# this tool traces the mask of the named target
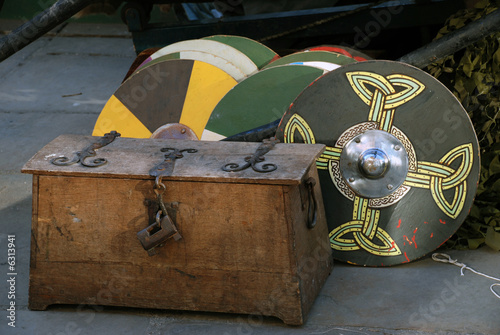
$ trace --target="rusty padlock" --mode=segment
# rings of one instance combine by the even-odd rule
[[[178,231],[174,223],[168,214],[167,214],[162,217],[162,212],[161,210],[157,213],[155,222],[146,228],[138,232],[137,236],[143,247],[147,251],[150,256],[152,256],[156,254],[155,248],[163,243],[170,238],[174,238],[175,241],[181,240],[182,236]]]
[[[157,196],[158,204],[160,209],[157,213],[155,222],[137,233],[137,236],[144,248],[148,253],[150,257],[156,254],[155,248],[163,243],[168,239],[172,237],[177,241],[182,238],[175,224],[169,215],[163,200],[163,193],[165,192],[166,188],[162,181],[162,177],[169,176],[173,173],[176,160],[184,157],[182,153],[196,153],[198,149],[188,149],[162,148],[160,152],[165,153],[164,160],[158,164],[149,171],[150,176],[156,177],[155,184],[153,189]]]

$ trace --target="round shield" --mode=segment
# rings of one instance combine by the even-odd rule
[[[182,52],[193,51],[208,53],[223,59],[240,69],[246,76],[250,76],[258,71],[256,64],[247,56],[242,52],[232,46],[212,40],[195,39],[193,40],[187,40],[171,44],[162,48],[154,53],[140,65],[141,67],[153,60],[166,55],[179,52],[182,57]]]
[[[415,260],[437,249],[457,230],[468,214],[473,202],[479,177],[480,161],[478,142],[469,117],[459,102],[449,90],[433,77],[418,69],[405,64],[391,61],[367,61],[346,65],[319,78],[300,94],[283,117],[278,128],[277,137],[284,142],[324,143],[327,147],[317,163],[325,207],[331,247],[335,258],[349,263],[367,266],[390,266]]]
[[[357,61],[362,61],[371,60],[372,58],[362,52],[359,51],[355,49],[343,46],[331,45],[320,45],[322,46],[317,46],[306,49],[305,51],[325,51],[337,53],[341,54],[354,59]]]
[[[264,45],[252,39],[240,36],[228,35],[215,35],[206,37],[202,38],[203,39],[211,40],[226,44],[242,52],[254,62],[256,66],[260,69],[272,61],[278,59],[280,56],[275,52],[271,49]]]
[[[141,69],[167,60],[176,59],[183,59],[201,61],[207,63],[216,67],[222,70],[228,74],[234,79],[239,82],[246,78],[248,76],[241,69],[232,63],[223,58],[218,56],[211,53],[200,51],[183,51],[179,52],[176,52],[169,54],[164,55],[154,59],[146,63],[141,64]]]
[[[331,52],[323,51],[309,51],[305,52],[299,52],[288,55],[275,60],[262,68],[265,69],[283,65],[291,64],[301,62],[326,62],[338,65],[337,67],[347,64],[354,63],[357,61],[347,56]]]
[[[263,70],[239,83],[224,96],[214,109],[207,123],[200,140],[221,140],[227,137],[262,126],[280,119],[293,101],[309,84],[325,73],[323,69],[311,66],[297,65],[284,65]]]
[[[205,62],[179,59],[174,59],[161,62],[142,68],[131,76],[122,84],[108,101],[101,112],[94,127],[93,136],[101,136],[111,130],[118,130],[124,137],[147,138],[161,126],[171,123],[180,123],[190,128],[200,138],[210,115],[221,98],[237,83],[230,75],[218,68]]]

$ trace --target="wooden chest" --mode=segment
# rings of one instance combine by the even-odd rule
[[[23,172],[33,174],[33,202],[29,302],[30,310],[43,310],[52,304],[88,304],[251,314],[275,316],[292,325],[301,325],[333,266],[320,186],[314,159],[323,151],[323,145],[277,144],[264,157],[265,161],[241,171],[227,173],[222,167],[231,168],[245,163],[245,158],[255,152],[260,143],[242,143],[118,138],[97,151],[99,167],[86,167],[81,161],[66,166],[54,165],[54,159],[61,156],[71,156],[101,138],[86,136],[62,135],[46,146],[23,167]],[[160,204],[157,193],[161,193],[164,207],[180,233],[147,253],[136,234],[156,222]],[[161,162],[169,164],[160,182],[165,188],[160,189],[149,171]],[[265,173],[255,171],[265,163],[276,164],[276,170]],[[168,154],[178,149],[173,160]],[[83,161],[93,163],[91,157]]]

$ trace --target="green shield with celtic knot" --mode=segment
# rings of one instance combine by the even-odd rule
[[[316,163],[319,173],[329,231],[329,238],[334,257],[339,260],[365,266],[389,266],[412,261],[422,257],[438,248],[457,230],[467,215],[474,199],[479,175],[480,159],[478,142],[469,117],[455,96],[437,80],[423,71],[402,63],[390,61],[368,61],[343,66],[320,77],[301,93],[283,116],[277,131],[277,138],[286,143],[321,143],[328,146]]]

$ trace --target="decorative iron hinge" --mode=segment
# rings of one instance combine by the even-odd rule
[[[98,167],[103,165],[107,163],[107,160],[104,158],[95,158],[90,162],[86,162],[86,159],[96,156],[96,150],[105,146],[109,144],[114,141],[118,137],[122,135],[114,130],[109,133],[107,133],[97,141],[93,143],[81,151],[76,152],[71,160],[65,156],[55,158],[51,160],[52,164],[60,166],[68,166],[80,162],[81,165],[87,167]]]
[[[279,140],[274,137],[264,140],[263,141],[252,156],[246,156],[244,164],[233,163],[229,163],[223,166],[221,170],[228,172],[235,172],[244,170],[250,167],[257,172],[264,173],[271,172],[277,169],[277,165],[272,163],[266,163],[259,166],[258,163],[265,161],[264,155],[274,148],[275,144],[279,143]]]

